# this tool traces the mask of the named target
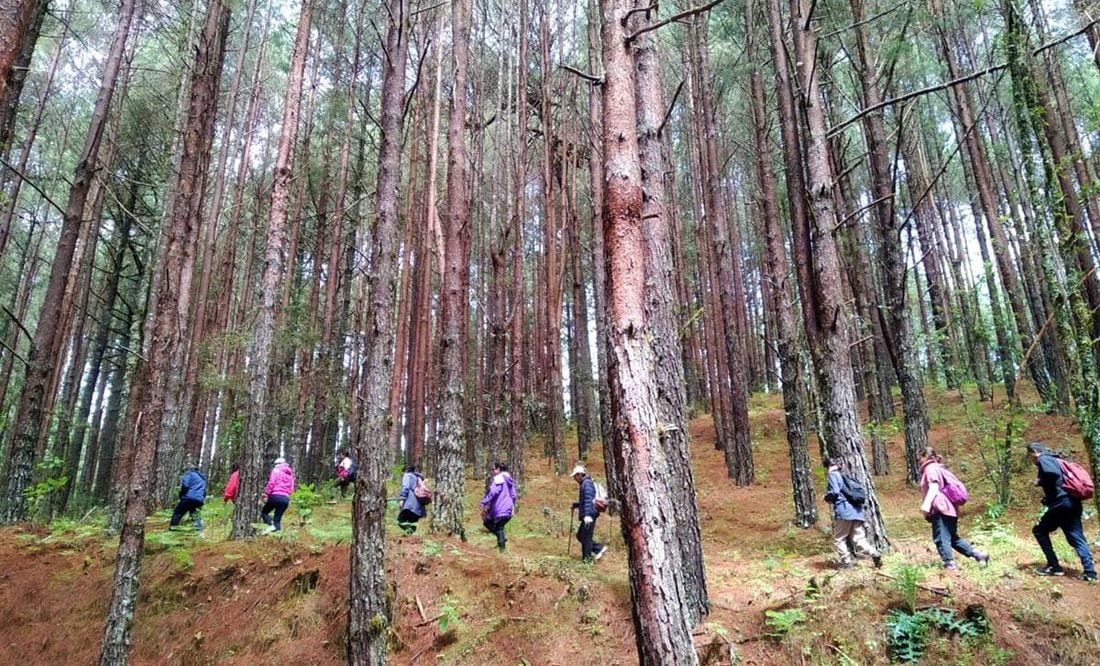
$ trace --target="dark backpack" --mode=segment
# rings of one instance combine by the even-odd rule
[[[841,493],[849,503],[858,508],[863,506],[866,502],[867,496],[865,489],[857,480],[850,476],[842,473],[842,484]]]
[[[346,477],[349,482],[355,482],[357,477],[357,463],[353,461],[347,472],[347,477]]]

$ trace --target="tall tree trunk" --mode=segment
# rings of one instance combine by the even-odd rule
[[[636,641],[640,664],[698,664],[691,633],[692,606],[675,524],[665,518],[674,514],[673,467],[678,463],[663,450],[660,432],[661,407],[655,354],[649,340],[646,312],[646,265],[637,259],[646,255],[646,239],[641,220],[643,197],[638,154],[634,66],[625,32],[625,18],[632,4],[629,0],[601,0],[604,77],[603,90],[604,221],[607,265],[608,325],[611,353],[610,374],[615,431],[610,449],[622,486],[622,534],[627,545]]]
[[[887,143],[884,116],[881,109],[865,114],[863,121],[864,136],[869,155],[869,165],[874,201],[873,211],[879,238],[880,258],[884,271],[885,302],[889,320],[887,343],[902,395],[907,482],[913,486],[919,479],[919,455],[928,444],[928,423],[916,347],[907,309],[906,264],[901,236],[904,231],[896,215],[890,148]],[[863,0],[850,0],[855,27],[856,60],[862,92],[864,108],[873,108],[883,100],[877,80],[877,63],[871,60],[863,27]]]
[[[510,332],[510,362],[509,367],[510,389],[509,412],[509,461],[512,473],[521,484],[524,479],[524,409],[525,361],[524,326],[525,298],[523,264],[524,252],[524,226],[526,215],[528,105],[527,92],[528,1],[519,0],[517,74],[516,126],[518,149],[515,177],[515,199],[511,281]]]
[[[250,538],[260,508],[257,502],[261,495],[267,463],[265,459],[271,358],[275,328],[276,305],[282,277],[291,182],[293,149],[296,142],[306,57],[308,51],[312,13],[312,0],[303,0],[301,7],[286,93],[281,132],[272,183],[270,217],[267,228],[263,270],[260,285],[260,301],[257,316],[252,328],[252,342],[249,353],[249,393],[239,491],[241,500],[235,504],[230,539]]]
[[[683,578],[684,610],[689,626],[697,625],[709,612],[690,445],[686,421],[686,392],[681,344],[675,306],[676,298],[673,273],[670,209],[674,206],[670,190],[666,189],[665,174],[670,170],[663,153],[662,131],[666,107],[661,81],[658,45],[652,31],[633,41],[636,126],[642,194],[641,225],[645,254],[644,334],[653,352],[655,390],[659,445],[665,456],[675,524],[675,544],[679,549]],[[657,11],[651,10],[635,14],[628,27],[634,31],[652,25]],[[646,10],[648,0],[634,0],[634,10]]]
[[[604,250],[605,243],[602,219],[603,198],[602,129],[602,101],[599,87],[593,86],[589,89],[588,102],[588,113],[590,129],[589,166],[591,201],[592,266],[593,300],[595,308],[597,364],[597,392],[599,411],[600,439],[605,448],[610,444],[613,429],[610,413],[610,399],[608,375],[607,323],[606,306],[606,272]],[[590,71],[602,71],[599,12],[596,0],[588,0],[587,11],[587,58]],[[610,465],[605,465],[608,470],[609,491],[616,487]]]
[[[865,508],[866,524],[871,540],[881,548],[888,546],[885,527],[866,459],[855,401],[855,385],[848,353],[850,346],[850,313],[843,299],[840,266],[835,237],[838,224],[833,201],[834,176],[829,159],[825,117],[819,85],[816,31],[812,23],[812,5],[810,0],[791,0],[791,18],[798,74],[802,89],[808,138],[806,146],[807,190],[813,240],[809,261],[812,266],[814,303],[804,303],[802,307],[817,306],[811,311],[813,334],[809,335],[821,401],[820,405],[825,431],[827,449],[845,471],[863,484],[867,491]],[[771,11],[773,22],[779,21],[777,8]]]
[[[398,188],[401,178],[401,145],[405,78],[408,43],[408,0],[389,0],[386,8],[387,24],[384,49],[380,129],[381,133],[376,195],[378,218],[372,238],[368,280],[370,304],[367,310],[366,340],[362,374],[364,411],[360,437],[355,443],[357,459],[360,463],[353,506],[353,539],[349,590],[348,659],[349,664],[384,664],[391,617],[385,590],[385,549],[386,481],[389,456],[386,444],[393,417],[388,399],[392,378],[397,275],[398,229]]]
[[[442,351],[440,384],[437,481],[438,497],[432,525],[432,530],[464,537],[464,421],[462,413],[464,402],[465,369],[462,364],[464,344],[462,318],[462,301],[468,296],[463,290],[463,265],[467,251],[470,219],[467,186],[468,168],[465,143],[466,95],[471,0],[452,0],[452,46],[453,78],[448,131],[447,206],[447,221],[445,235],[445,269],[442,282],[440,326],[442,335]]]
[[[152,489],[154,457],[164,420],[165,400],[172,360],[182,345],[190,311],[190,271],[195,242],[200,232],[207,170],[214,128],[225,44],[229,26],[230,10],[219,0],[212,0],[207,9],[206,21],[197,47],[190,88],[179,175],[165,238],[164,263],[153,280],[157,294],[155,310],[149,311],[146,327],[149,344],[146,358],[140,364],[135,379],[134,399],[128,405],[127,424],[132,436],[133,457],[130,468],[115,572],[99,662],[103,666],[127,663],[137,593],[148,500]]]
[[[803,381],[788,273],[787,255],[780,222],[776,178],[773,170],[768,132],[767,104],[759,66],[754,64],[750,74],[754,136],[754,146],[757,156],[756,167],[762,213],[764,244],[764,266],[768,274],[761,284],[766,284],[770,301],[766,306],[773,311],[777,331],[776,344],[779,359],[794,507],[794,523],[806,529],[817,522],[816,500],[805,428],[805,406]],[[756,30],[751,4],[747,17],[747,30],[750,35],[749,44],[750,61],[756,64],[758,54],[753,36]]]
[[[713,239],[712,253],[720,300],[720,312],[723,329],[721,337],[724,341],[729,380],[730,422],[724,450],[728,476],[738,486],[752,485],[755,478],[747,403],[748,359],[743,311],[744,295],[738,270],[739,260],[733,256],[740,251],[736,240],[731,234],[717,151],[719,136],[714,118],[716,110],[709,81],[708,43],[705,34],[705,25],[697,15],[692,20],[696,42],[695,79],[698,98],[696,110],[701,122],[700,155],[705,177],[706,221]]]
[[[48,5],[48,0],[0,0],[0,157],[6,158],[12,136],[18,104]]]
[[[85,141],[72,181],[47,286],[29,354],[27,375],[21,393],[13,429],[5,475],[7,482],[0,515],[0,524],[10,524],[27,519],[24,490],[30,485],[37,444],[46,426],[47,416],[44,408],[49,381],[66,332],[59,327],[63,296],[69,285],[72,260],[84,221],[84,212],[110,107],[123,58],[135,8],[135,0],[124,0],[107,58]]]

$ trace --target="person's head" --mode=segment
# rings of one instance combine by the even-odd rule
[[[404,468],[404,473],[415,473],[418,471],[416,465],[412,464],[406,464]]]
[[[1051,452],[1045,445],[1040,442],[1032,442],[1027,445],[1028,455],[1032,461],[1037,463],[1040,456]]]
[[[587,474],[584,466],[579,464],[574,467],[572,472],[572,476],[576,482],[581,483]]]
[[[276,458],[274,462],[274,466],[285,465],[287,464],[287,460],[283,457],[281,456]]]
[[[493,471],[492,469],[494,475],[499,473],[508,472],[508,466],[504,463],[500,462],[496,462],[493,466]]]
[[[833,467],[836,464],[832,458],[825,456],[827,457],[823,457],[822,462],[823,467],[827,470]]]
[[[350,457],[350,452],[346,449],[341,449],[338,453],[338,454],[341,458],[345,458]]]
[[[240,464],[238,463],[233,463],[231,466],[231,473],[238,472],[239,472],[240,468]]]
[[[942,463],[942,458],[933,447],[927,446],[922,451],[920,455],[920,462],[923,464],[929,461],[933,461],[938,463]]]

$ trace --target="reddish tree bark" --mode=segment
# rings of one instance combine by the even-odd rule
[[[72,260],[84,221],[84,213],[112,98],[121,67],[135,7],[135,0],[123,0],[82,152],[73,177],[47,286],[28,358],[28,368],[15,418],[5,475],[7,482],[0,515],[0,525],[26,520],[24,489],[30,484],[38,442],[46,426],[47,416],[44,408],[47,401],[47,388],[66,332],[60,328],[63,295],[69,286]]]
[[[220,0],[211,0],[202,33],[197,46],[189,93],[178,179],[165,237],[164,261],[154,278],[156,301],[146,320],[148,350],[136,373],[133,400],[128,404],[126,421],[130,435],[132,452],[116,566],[99,662],[102,666],[126,664],[128,657],[144,539],[146,509],[152,488],[154,458],[165,416],[165,400],[172,360],[182,345],[190,311],[190,271],[203,208],[206,177],[214,126],[225,43],[229,25],[230,11]]]
[[[268,417],[269,374],[275,328],[276,304],[282,279],[292,168],[293,150],[296,140],[306,57],[309,43],[312,14],[312,0],[303,0],[301,7],[287,88],[271,194],[271,211],[267,228],[263,270],[260,283],[260,300],[257,317],[252,327],[253,338],[249,354],[249,397],[240,480],[240,501],[235,504],[230,538],[237,539],[249,537],[253,532],[252,525],[259,517],[259,500],[264,482],[266,445],[265,432]]]

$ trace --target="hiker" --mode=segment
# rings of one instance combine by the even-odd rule
[[[600,559],[606,552],[607,546],[594,541],[596,519],[599,513],[596,507],[597,490],[595,482],[588,476],[584,466],[577,464],[573,470],[572,475],[579,487],[579,501],[572,504],[572,508],[579,510],[580,523],[576,536],[577,540],[581,543],[582,555],[582,561],[591,562]]]
[[[514,510],[516,498],[515,482],[509,473],[506,464],[497,462],[494,466],[489,488],[480,504],[484,526],[490,532],[496,535],[498,550],[503,553],[506,546],[505,525],[509,522]]]
[[[196,464],[187,464],[181,477],[181,481],[177,504],[170,519],[169,530],[173,529],[179,525],[184,515],[189,514],[193,517],[195,529],[201,537],[204,533],[203,523],[201,517],[201,510],[204,504],[206,496],[206,479]]]
[[[418,471],[415,465],[410,465],[405,466],[398,500],[402,503],[397,518],[398,524],[406,535],[412,535],[416,530],[418,521],[427,514],[424,503],[417,493],[417,488],[423,485],[423,477]]]
[[[278,457],[275,461],[261,500],[262,507],[261,518],[265,524],[269,526],[269,533],[281,532],[281,520],[290,503],[290,498],[295,489],[295,476],[292,468],[283,457]],[[274,511],[274,518],[270,515]]]
[[[1060,564],[1051,542],[1050,534],[1058,529],[1062,530],[1068,542],[1077,552],[1083,567],[1082,580],[1093,582],[1097,581],[1097,574],[1088,544],[1082,526],[1082,501],[1067,491],[1063,462],[1052,450],[1039,442],[1033,442],[1027,445],[1028,455],[1039,471],[1034,484],[1043,488],[1044,496],[1042,502],[1047,508],[1032,531],[1046,558],[1046,565],[1035,572],[1042,576],[1063,576],[1065,573]]]
[[[968,542],[957,534],[958,506],[968,500],[965,488],[955,475],[946,468],[940,455],[931,447],[925,447],[920,457],[920,467],[921,471],[920,486],[923,497],[921,512],[931,524],[933,540],[941,557],[945,569],[954,570],[958,568],[951,549],[984,565],[989,563],[989,555],[975,549]]]
[[[355,482],[357,474],[357,466],[346,449],[339,451],[340,459],[336,469],[337,485],[340,492],[341,498],[345,498],[348,486]]]
[[[844,476],[835,462],[828,458],[824,458],[823,463],[827,471],[827,491],[823,499],[833,507],[833,537],[834,547],[840,562],[840,569],[849,569],[853,567],[852,554],[849,541],[855,550],[871,557],[875,568],[881,567],[881,555],[868,541],[864,530],[863,491],[861,486],[856,493],[852,485],[852,481]]]
[[[240,467],[239,463],[234,463],[231,467],[231,472],[223,493],[223,504],[236,500],[238,495],[239,485]]]

